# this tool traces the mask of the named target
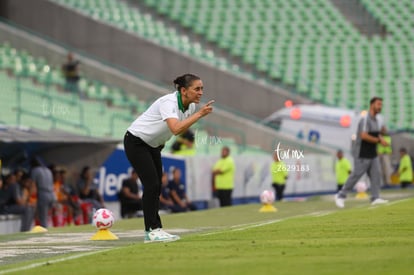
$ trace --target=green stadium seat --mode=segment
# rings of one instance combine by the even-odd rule
[[[308,94],[310,98],[330,102],[337,102],[350,106],[366,106],[365,100],[374,92],[385,95],[390,94],[395,87],[392,80],[414,79],[414,52],[413,47],[414,37],[412,16],[414,9],[414,3],[410,0],[393,1],[371,0],[361,0],[361,4],[382,24],[387,28],[388,36],[368,38],[358,32],[329,1],[318,0],[270,1],[238,0],[203,1],[199,0],[179,0],[175,1],[163,0],[145,0],[144,4],[193,32],[204,36],[207,41],[214,43],[234,56],[240,57],[243,63],[254,66],[257,70],[292,87],[301,94]],[[130,9],[124,3],[113,0],[100,1],[96,0],[83,1],[59,0],[80,9],[85,9],[92,16],[98,15],[101,20],[114,22],[122,28],[135,31],[163,45],[171,46],[194,57],[203,59],[214,65],[231,70],[238,67],[207,52],[201,45],[196,45],[184,38],[168,38],[168,33],[173,30],[156,21],[150,16],[143,15],[138,9]],[[411,85],[403,85],[398,88],[412,93]],[[382,80],[379,86],[369,86],[378,79]],[[321,94],[315,90],[318,85],[325,92]],[[140,18],[139,26],[131,18]],[[353,82],[354,85],[337,84]],[[358,93],[365,93],[360,97],[354,95]]]
[[[172,47],[193,57],[192,47],[184,37],[176,33],[172,34],[175,30],[166,26],[163,22],[154,20],[149,14],[141,13],[140,9],[132,8],[125,3],[115,0],[108,0],[104,1],[96,0],[83,1],[63,0],[53,0],[57,2],[66,4],[87,13],[91,16],[100,20],[109,22],[127,31],[132,31],[155,42],[168,47]],[[180,21],[183,26],[190,27],[194,27],[195,18],[192,19],[188,16],[183,16],[187,8],[195,8],[197,5],[190,5],[186,2],[176,1],[158,1],[155,3],[150,1],[146,4],[157,10],[158,13],[171,16],[175,20]],[[196,58],[200,58],[212,64],[219,64],[222,69],[232,70],[234,66],[226,60],[210,56],[206,54],[207,50],[202,47],[201,52],[197,52]],[[170,43],[168,36],[177,36],[176,43]],[[223,47],[227,47],[225,43],[223,41]],[[212,37],[216,37],[215,33]]]

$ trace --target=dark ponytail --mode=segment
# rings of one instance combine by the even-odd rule
[[[190,86],[191,86],[193,81],[198,80],[202,79],[201,78],[195,75],[191,74],[185,74],[183,75],[178,77],[173,81],[175,89],[180,92],[181,92],[181,88],[185,88],[186,89]]]

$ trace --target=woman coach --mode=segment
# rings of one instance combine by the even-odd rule
[[[195,105],[199,103],[203,94],[203,84],[201,79],[197,76],[190,74],[186,74],[174,79],[174,84],[176,91],[159,98],[142,114],[133,122],[127,130],[124,139],[124,146],[126,155],[133,168],[136,170],[143,185],[143,205],[145,228],[145,237],[144,242],[161,242],[178,240],[179,236],[169,234],[162,230],[162,225],[160,217],[158,213],[159,207],[159,198],[161,187],[162,170],[161,151],[166,141],[170,139],[172,135],[178,135],[184,132],[192,125],[205,116],[212,112],[213,99],[197,111]]]

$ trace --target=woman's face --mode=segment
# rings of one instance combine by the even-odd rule
[[[191,85],[187,88],[182,88],[181,93],[183,98],[185,102],[190,103],[196,103],[196,104],[200,103],[201,98],[203,94],[203,82],[200,80],[194,80]]]

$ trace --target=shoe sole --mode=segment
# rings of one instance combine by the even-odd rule
[[[154,240],[144,240],[144,243],[152,243],[167,242],[173,242],[181,239],[179,238],[181,237],[177,236],[173,238],[164,239]]]
[[[173,239],[157,240],[144,240],[144,243],[160,243],[173,242],[179,240],[178,237],[177,239]]]

